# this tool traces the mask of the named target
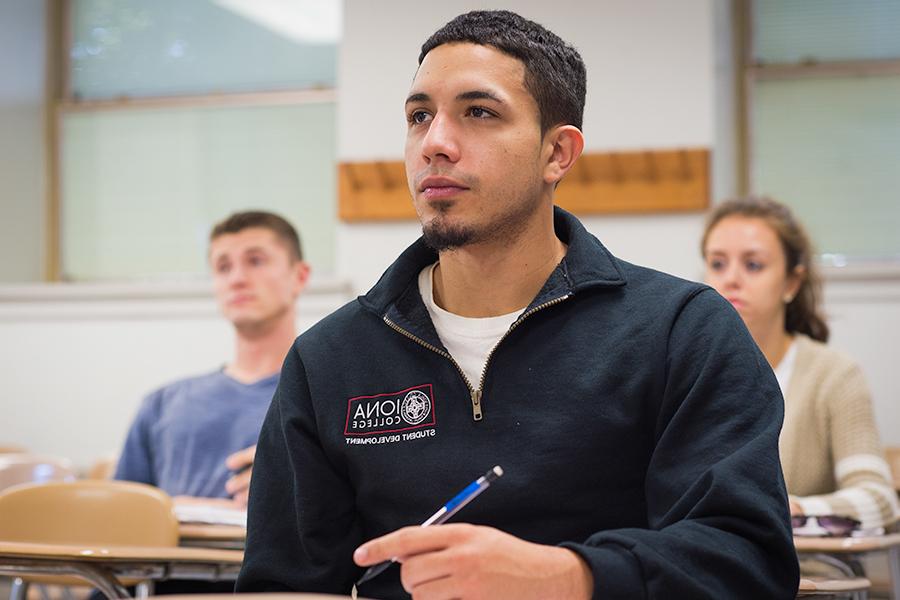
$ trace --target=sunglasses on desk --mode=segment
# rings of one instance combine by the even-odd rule
[[[855,531],[859,530],[861,526],[861,522],[853,518],[837,515],[820,515],[818,516],[806,515],[791,516],[792,527],[796,535],[825,536],[833,536],[837,537],[850,535]]]

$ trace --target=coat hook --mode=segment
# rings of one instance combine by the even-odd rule
[[[355,167],[353,163],[348,162],[344,164],[344,167],[346,175],[354,192],[359,192],[362,186],[360,181],[356,173]]]
[[[613,182],[620,184],[624,182],[626,178],[617,155],[614,151],[609,154],[611,170],[611,178]]]
[[[681,149],[679,153],[680,173],[679,174],[682,179],[686,181],[693,179],[693,175],[687,150]]]
[[[577,173],[579,181],[582,185],[587,185],[591,183],[592,179],[592,175],[589,169],[588,163],[587,156],[582,156],[579,162],[575,164],[577,165]]]
[[[648,182],[652,183],[657,182],[659,178],[654,155],[651,151],[646,151],[643,153],[645,170],[644,175],[644,179]]]
[[[377,161],[375,165],[381,180],[382,186],[385,190],[389,190],[394,187],[394,183],[392,179],[391,174],[385,163],[381,161]]]

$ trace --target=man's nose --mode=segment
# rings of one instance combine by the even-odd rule
[[[429,125],[422,143],[422,153],[427,162],[444,160],[453,163],[459,161],[459,146],[457,140],[457,133],[454,124],[448,119],[436,115]]]
[[[233,286],[243,284],[246,280],[246,272],[245,268],[241,265],[234,265],[228,273],[228,277],[227,281],[228,285]]]

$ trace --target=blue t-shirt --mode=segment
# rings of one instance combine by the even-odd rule
[[[226,456],[256,443],[260,429],[279,379],[278,373],[250,384],[240,383],[220,370],[209,374],[178,381],[155,391],[145,398],[130,429],[116,469],[115,478],[155,485],[171,495],[187,495],[205,497],[228,497],[224,483],[234,474],[225,467]]]

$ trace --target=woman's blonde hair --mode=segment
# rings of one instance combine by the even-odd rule
[[[785,330],[790,333],[799,332],[821,342],[828,342],[829,329],[820,311],[821,280],[813,258],[814,253],[811,242],[804,228],[796,219],[788,207],[768,197],[749,196],[729,200],[717,205],[708,217],[701,243],[701,254],[706,257],[706,244],[711,230],[724,218],[734,215],[762,219],[771,227],[778,237],[785,255],[787,275],[795,274],[798,266],[802,268],[801,283],[797,293],[785,308]]]

